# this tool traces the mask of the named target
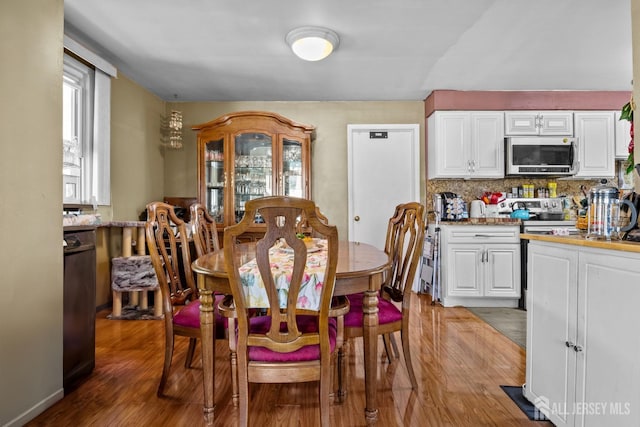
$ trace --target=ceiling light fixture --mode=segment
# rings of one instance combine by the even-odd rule
[[[330,55],[339,46],[339,38],[337,33],[329,29],[320,27],[306,26],[291,30],[287,35],[285,39],[287,43],[295,54],[302,59],[309,61],[318,61],[323,59]]]

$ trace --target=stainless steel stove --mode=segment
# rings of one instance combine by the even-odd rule
[[[506,216],[510,215],[514,208],[514,203],[517,203],[516,208],[525,208],[529,210],[532,219],[522,221],[521,230],[522,233],[538,234],[578,234],[575,220],[564,220],[564,202],[563,198],[511,198],[500,202],[498,208],[499,215]],[[527,240],[521,240],[521,298],[519,302],[519,307],[526,310],[527,282]]]
[[[511,198],[500,202],[498,206],[498,211],[499,215],[509,215],[514,209],[514,204],[518,208],[525,208],[529,210],[531,219],[522,221],[521,231],[525,233],[552,234],[553,232],[574,234],[578,232],[575,226],[575,220],[564,220],[564,202],[563,198]]]
[[[578,234],[579,232],[575,225],[576,225],[576,221],[569,220],[551,221],[532,220],[528,221],[522,221],[521,232],[525,233],[534,234]]]

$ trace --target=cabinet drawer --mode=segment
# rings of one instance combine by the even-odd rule
[[[519,226],[501,226],[497,227],[485,226],[442,226],[444,240],[448,243],[517,243],[521,240],[519,238],[520,230]]]

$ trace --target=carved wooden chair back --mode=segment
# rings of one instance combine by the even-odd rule
[[[149,250],[149,254],[161,288],[162,301],[155,301],[154,304],[162,304],[165,324],[165,357],[163,371],[157,394],[162,396],[167,379],[173,354],[175,335],[186,336],[190,339],[185,365],[190,368],[197,340],[200,336],[199,304],[198,294],[191,268],[191,260],[186,223],[176,216],[173,206],[162,202],[152,202],[147,205],[147,220],[145,225],[146,239]]]
[[[331,384],[331,357],[336,348],[338,330],[336,319],[329,317],[337,264],[338,248],[338,232],[335,226],[324,224],[318,216],[313,201],[290,197],[273,196],[248,201],[245,206],[245,216],[238,224],[226,228],[224,234],[224,252],[237,318],[237,341],[229,335],[236,343],[239,392],[240,425],[248,425],[248,382],[294,382],[319,381],[320,418],[323,426],[329,426],[329,400]],[[258,212],[266,224],[266,233],[256,244],[256,255],[253,272],[257,275],[250,279],[253,287],[259,281],[264,284],[266,296],[260,301],[267,310],[265,316],[255,316],[251,308],[256,306],[247,296],[243,281],[247,281],[246,271],[249,260],[240,260],[238,254],[238,237],[251,226]],[[297,221],[301,214],[305,216],[309,228],[323,238],[322,244],[327,246],[316,253],[314,249],[308,249],[304,241],[296,237]],[[273,268],[272,258],[275,250],[286,251],[292,262],[292,270],[280,274]],[[318,262],[321,251],[326,259],[321,278],[313,282],[305,272],[307,263]],[[304,288],[310,286],[319,293],[316,308],[303,297]],[[282,279],[289,276],[291,281]]]
[[[411,287],[421,259],[424,242],[425,220],[424,206],[416,202],[411,202],[398,205],[395,209],[394,215],[389,219],[385,244],[385,251],[391,259],[391,265],[378,298],[378,312],[379,322],[378,333],[383,336],[387,357],[391,359],[390,341],[394,348],[396,357],[399,357],[399,352],[391,334],[400,330],[404,357],[412,388],[417,389],[417,382],[411,361],[409,342],[409,313],[411,301]],[[346,339],[363,335],[363,321],[362,314],[363,294],[355,294],[348,297],[351,304],[351,310],[345,317],[344,322]],[[340,389],[339,394],[344,394]]]
[[[209,213],[202,204],[196,203],[190,206],[190,216],[193,229],[193,240],[197,256],[199,257],[203,255],[220,249],[219,243],[218,232],[215,220]]]
[[[302,214],[297,223],[296,228],[297,233],[302,234],[314,234],[309,229],[306,217]],[[317,217],[322,223],[327,224],[329,223],[328,218],[321,212],[319,207],[316,206],[315,212]],[[311,237],[317,237],[316,235]]]
[[[425,225],[424,206],[416,201],[411,203],[401,204],[396,207],[393,217],[389,219],[385,244],[385,251],[391,258],[391,268],[383,287],[383,294],[387,294],[393,301],[402,302],[405,306],[404,297],[407,293],[407,303],[411,293],[411,286],[421,259],[424,240]]]

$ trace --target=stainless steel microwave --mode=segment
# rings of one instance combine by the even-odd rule
[[[577,173],[578,155],[578,149],[577,138],[565,137],[511,137],[505,139],[505,174],[513,176],[531,175],[546,176],[569,176]]]

